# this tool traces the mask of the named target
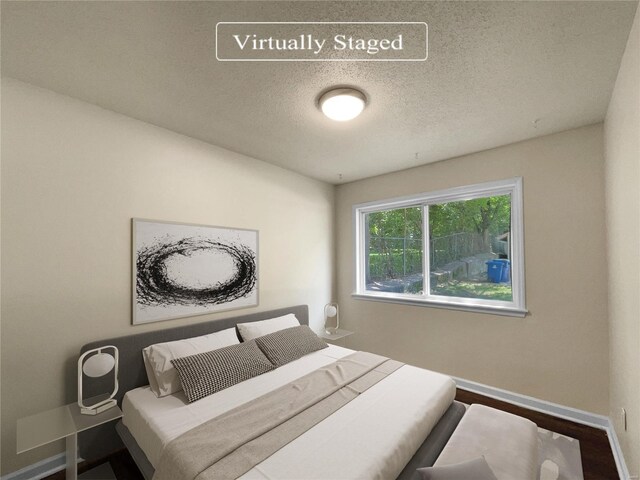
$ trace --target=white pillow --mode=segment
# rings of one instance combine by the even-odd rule
[[[152,364],[148,357],[148,353],[151,347],[146,347],[142,352],[145,369],[149,383],[150,389],[154,392],[156,396],[159,396],[159,390],[158,385]]]
[[[150,387],[159,398],[182,390],[182,385],[176,370],[170,360],[210,351],[240,343],[237,337],[235,327],[220,331],[202,336],[170,342],[155,344],[143,349],[143,357],[147,371]]]
[[[256,322],[242,323],[238,324],[237,326],[243,341],[248,341],[284,329],[299,326],[300,323],[294,314],[288,314],[283,316]]]

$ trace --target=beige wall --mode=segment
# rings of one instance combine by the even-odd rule
[[[412,169],[339,186],[336,193],[336,211],[338,296],[341,307],[341,322],[357,333],[349,338],[349,347],[377,352],[427,368],[564,405],[602,414],[608,413],[608,343],[604,217],[603,132],[598,124]],[[530,314],[523,319],[416,306],[407,306],[353,299],[353,269],[352,204],[506,178],[523,176],[527,304]]]
[[[75,362],[80,346],[91,340],[170,327],[301,303],[310,304],[312,327],[320,328],[323,305],[331,298],[333,278],[333,186],[59,95],[12,80],[2,81],[2,469],[3,475],[63,450],[61,443],[16,456],[16,419],[75,400]],[[131,322],[131,236],[130,219],[134,217],[256,229],[260,231],[259,262],[260,307],[132,327]]]
[[[605,155],[608,257],[609,271],[609,325],[610,347],[610,416],[623,449],[627,466],[631,475],[640,475],[640,142],[640,12],[637,12],[619,72],[605,122]],[[623,407],[627,412],[628,431],[624,430],[620,413]]]
[[[632,475],[640,471],[640,355],[639,298],[640,216],[638,19],[637,15],[605,124],[608,249],[605,245],[603,125],[594,125],[338,187],[335,201],[337,286],[343,325],[357,332],[345,342],[350,347],[380,352],[424,367],[569,406],[612,416]],[[62,443],[15,456],[15,419],[75,399],[74,362],[80,345],[89,341],[299,303],[310,304],[312,326],[320,328],[322,305],[331,297],[334,255],[333,187],[278,168],[9,78],[2,83],[2,475],[61,451]],[[351,299],[353,254],[351,206],[356,203],[515,176],[524,177],[527,317],[522,319]],[[260,304],[259,308],[132,327],[130,323],[130,217],[140,217],[260,229]],[[624,433],[617,414],[622,406],[628,411],[629,431]],[[607,285],[606,250],[609,254],[609,327],[607,323]]]

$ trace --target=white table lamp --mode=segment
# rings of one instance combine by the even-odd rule
[[[339,329],[339,307],[337,303],[330,303],[325,305],[324,310],[324,316],[325,332],[329,334],[333,333]],[[327,320],[336,317],[336,326],[332,328],[327,326]]]
[[[116,406],[117,402],[115,396],[118,390],[118,362],[119,354],[118,349],[114,346],[106,346],[90,350],[81,355],[78,361],[78,404],[82,414],[91,415],[95,415]],[[114,389],[108,398],[92,405],[85,405],[83,398],[83,385],[84,375],[93,378],[98,378],[106,375],[114,369]],[[104,350],[112,350],[112,353],[105,353]]]

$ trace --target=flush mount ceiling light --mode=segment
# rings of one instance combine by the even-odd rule
[[[329,118],[336,121],[349,121],[361,114],[364,109],[366,102],[366,97],[361,91],[351,88],[337,88],[328,91],[321,96],[319,100],[319,106],[323,113]]]

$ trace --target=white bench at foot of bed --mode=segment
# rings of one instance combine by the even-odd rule
[[[536,424],[524,418],[481,405],[473,404],[468,409],[437,460],[434,466],[443,466],[455,464],[475,459],[483,456],[498,480],[535,480],[537,476],[538,450],[537,431]]]

